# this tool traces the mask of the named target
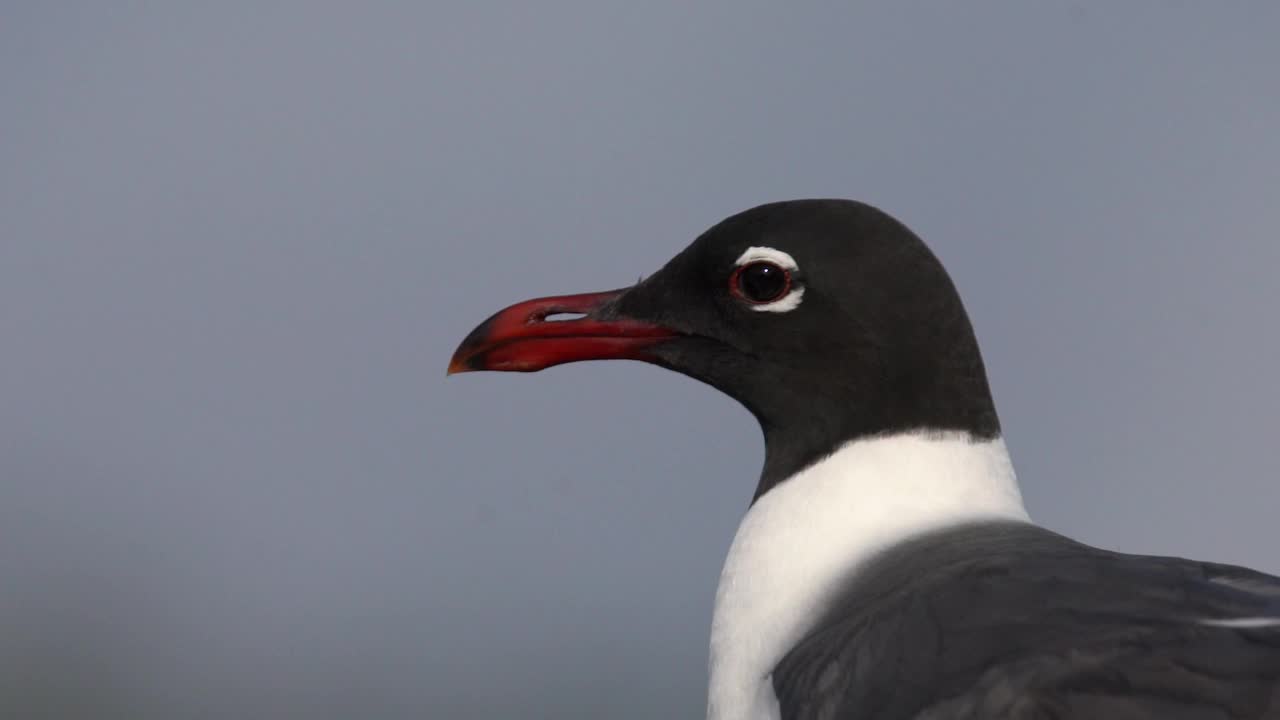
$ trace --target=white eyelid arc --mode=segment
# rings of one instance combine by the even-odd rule
[[[762,246],[753,246],[747,248],[738,258],[735,262],[735,267],[740,267],[750,263],[764,261],[771,262],[792,272],[798,270],[798,265],[790,254],[774,248]]]
[[[798,271],[799,267],[791,255],[783,251],[764,246],[753,246],[746,249],[735,262],[735,267],[741,267],[754,262],[768,262],[783,268],[792,273]],[[805,289],[802,285],[795,284],[787,295],[773,302],[749,305],[750,309],[760,312],[788,312],[798,307],[803,297]]]

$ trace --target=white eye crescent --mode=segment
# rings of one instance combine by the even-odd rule
[[[788,312],[798,307],[803,297],[804,288],[793,279],[799,265],[789,253],[770,247],[754,246],[746,249],[735,262],[735,268],[730,280],[730,289],[732,294],[753,310],[763,312]]]

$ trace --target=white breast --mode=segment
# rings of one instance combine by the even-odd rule
[[[754,503],[741,522],[725,562],[717,592],[710,646],[710,681],[707,716],[709,720],[765,720],[779,717],[770,674],[788,650],[810,629],[810,623],[858,566],[882,549],[916,535],[978,518],[1028,520],[1003,440],[975,441],[966,433],[911,433],[854,441],[768,491]]]

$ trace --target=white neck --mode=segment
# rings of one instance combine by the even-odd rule
[[[779,717],[772,688],[771,670],[809,629],[812,620],[865,561],[883,549],[917,535],[955,524],[981,519],[1028,520],[1003,439],[980,441],[963,432],[929,433],[920,432],[856,440],[769,490],[752,505],[740,524],[724,565],[716,597],[710,648],[710,681],[707,716],[709,720],[756,720]]]

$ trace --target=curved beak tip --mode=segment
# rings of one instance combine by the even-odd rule
[[[476,352],[469,352],[468,342],[465,342],[457,348],[451,357],[446,370],[446,376],[451,376],[455,374],[470,372],[485,369],[481,366],[476,365],[473,361],[477,354]]]

